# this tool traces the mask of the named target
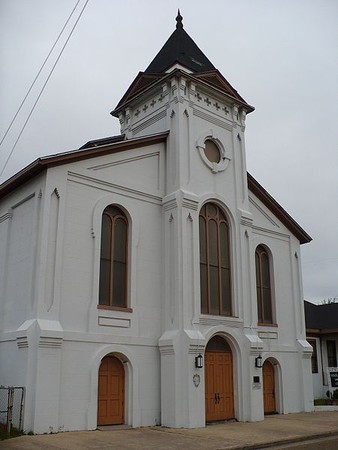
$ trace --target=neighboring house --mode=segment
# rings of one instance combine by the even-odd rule
[[[138,75],[112,113],[121,123],[121,135],[89,142],[78,150],[40,158],[1,185],[0,236],[1,255],[0,366],[0,384],[26,386],[25,429],[39,433],[62,430],[94,429],[99,425],[124,423],[135,427],[159,424],[171,427],[202,427],[207,422],[219,420],[259,421],[268,413],[288,413],[313,410],[311,346],[306,342],[299,246],[310,241],[310,237],[247,171],[244,136],[246,115],[253,110],[212,64],[183,29],[182,17],[178,14],[176,29],[146,70]]]
[[[338,359],[338,303],[334,303],[315,305],[305,300],[305,311],[306,329],[307,341],[313,346],[312,363],[312,371],[314,395],[314,399],[326,397],[328,389],[328,384],[327,367],[338,367],[337,363]]]

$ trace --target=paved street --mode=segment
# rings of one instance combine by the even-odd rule
[[[337,435],[333,437],[315,439],[308,441],[304,443],[290,443],[282,445],[274,446],[269,446],[267,450],[326,450],[338,450],[338,437]]]
[[[59,449],[66,450],[110,450],[114,449],[123,450],[134,450],[139,449],[152,450],[174,450],[178,449],[191,450],[197,450],[258,449],[267,447],[277,449],[313,450],[318,449],[333,450],[338,448],[338,411],[334,412],[322,412],[267,416],[263,422],[247,423],[230,423],[211,425],[205,428],[191,429],[173,429],[158,427],[115,429],[101,431],[69,432],[50,435],[24,436],[0,442],[0,450],[34,450],[38,449],[51,450]],[[317,439],[305,444],[298,442],[307,438]]]

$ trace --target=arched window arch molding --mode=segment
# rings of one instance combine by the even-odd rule
[[[213,203],[217,205],[223,212],[228,220],[229,224],[230,233],[233,240],[236,228],[235,226],[236,222],[234,218],[237,217],[235,213],[227,204],[226,199],[222,196],[218,194],[212,193],[213,194],[207,193],[200,197],[200,202],[198,210],[198,216],[202,208],[206,203]]]
[[[235,215],[231,208],[227,205],[224,197],[214,193],[211,195],[208,193],[202,196],[198,210],[198,218],[202,208],[206,203],[212,203],[219,207],[224,214],[228,222],[229,228],[229,239],[230,259],[231,275],[232,289],[231,293],[232,303],[232,317],[239,317],[239,307],[237,299],[238,285],[238,266],[237,268],[238,254],[235,243],[239,241],[239,231],[236,226],[236,223],[234,219]],[[198,283],[198,290],[196,298],[200,299],[201,297],[200,285]],[[199,238],[197,241],[199,259],[195,261],[199,265],[200,258],[199,251]],[[199,310],[200,308],[200,300],[199,300]],[[198,266],[198,274],[200,270]]]
[[[258,247],[262,247],[267,252],[269,261],[270,290],[271,297],[272,320],[271,324],[268,323],[264,324],[268,326],[271,325],[277,325],[276,310],[275,283],[274,268],[274,258],[273,253],[269,245],[261,241],[261,239],[254,239],[254,249],[253,253],[254,263],[255,285],[254,294],[256,299],[257,313],[258,322],[259,322],[258,313],[258,300],[257,296],[256,275],[256,252]]]
[[[274,281],[274,256],[272,251],[269,245],[262,242],[260,241],[262,240],[256,240],[255,244],[254,245],[254,252],[256,252],[257,247],[261,246],[262,247],[265,249],[268,254],[269,260],[270,276],[270,280],[272,284]]]
[[[229,150],[225,147],[224,143],[224,136],[212,129],[208,129],[210,130],[206,130],[200,134],[198,139],[196,142],[196,147],[202,160],[206,166],[208,166],[213,173],[223,171],[227,168],[229,164],[231,159]],[[209,161],[205,154],[205,140],[210,140],[215,143],[219,150],[220,154],[220,161],[217,163]]]
[[[225,332],[224,330],[224,326],[220,325],[221,326],[216,326],[212,327],[204,334],[205,340],[205,349],[210,341],[214,336],[219,336],[225,339],[228,343],[233,353],[233,357],[241,360],[242,356],[242,351],[240,346],[237,340],[236,332],[229,329]]]
[[[133,204],[128,198],[124,198],[122,204],[119,196],[112,194],[100,199],[95,205],[93,210],[92,221],[93,253],[93,284],[91,308],[96,311],[99,303],[99,290],[100,268],[101,227],[102,223],[102,216],[106,207],[113,205],[121,209],[124,213],[128,221],[128,258],[127,291],[128,305],[131,309],[135,303],[135,295],[136,289],[133,289],[136,282],[136,257],[137,245],[139,238],[139,233],[140,223]],[[97,323],[96,315],[93,323]]]
[[[111,205],[115,205],[123,211],[127,217],[130,228],[135,227],[136,215],[132,214],[133,206],[128,198],[124,199],[122,204],[120,201],[120,196],[113,195],[109,195],[99,200],[95,205],[93,210],[92,221],[92,233],[94,238],[98,237],[101,233],[102,214],[106,208]]]
[[[138,390],[137,381],[139,378],[139,372],[138,365],[133,361],[136,361],[136,355],[128,348],[122,345],[116,344],[111,345],[107,345],[100,349],[93,357],[90,366],[90,396],[87,417],[88,429],[97,429],[97,406],[98,384],[98,375],[101,362],[104,357],[110,355],[117,357],[123,364],[125,369],[126,391],[126,423],[134,427],[140,426],[141,423],[139,399],[137,394]]]

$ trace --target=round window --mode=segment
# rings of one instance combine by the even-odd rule
[[[211,140],[207,139],[204,144],[205,144],[204,151],[206,157],[210,162],[215,163],[219,163],[221,158],[220,157],[220,153],[219,149],[215,143]]]

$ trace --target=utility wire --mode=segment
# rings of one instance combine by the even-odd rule
[[[86,1],[74,25],[71,30],[69,35],[58,56],[45,82],[42,87],[36,100],[33,105],[25,122],[12,148],[6,160],[3,168],[0,174],[1,177],[12,155],[21,136],[24,131],[27,124],[40,98],[53,72],[65,48],[73,33],[73,32],[77,25],[89,1],[90,0],[86,0]],[[76,3],[78,4],[80,0]],[[77,5],[73,8],[75,9]]]
[[[22,108],[27,98],[35,84],[38,78],[49,58],[60,38],[63,32],[72,16],[80,1],[81,0],[77,0],[77,2],[70,15],[64,25],[62,29],[52,47],[44,61],[40,69],[37,74],[24,98],[21,103],[18,109],[6,131],[0,142],[0,146],[1,145],[6,137],[12,126],[15,120]]]

